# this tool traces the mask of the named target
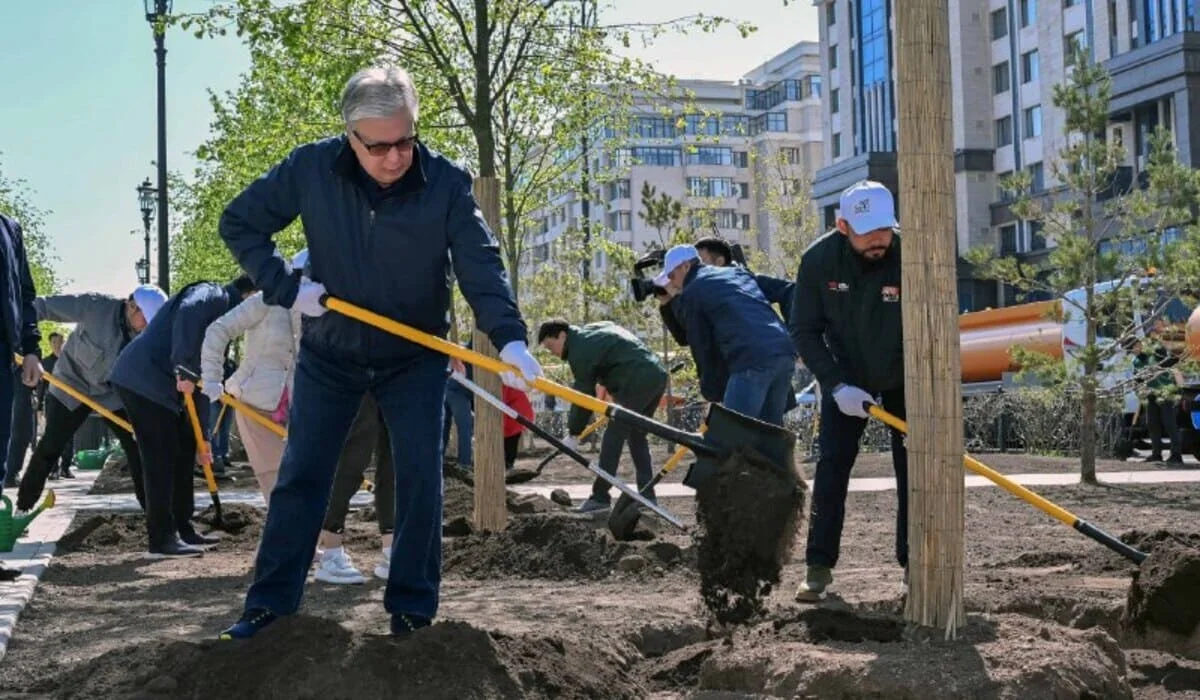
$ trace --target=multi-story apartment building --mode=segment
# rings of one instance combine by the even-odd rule
[[[642,192],[645,183],[684,204],[686,225],[690,224],[703,236],[716,232],[731,241],[747,243],[770,254],[781,225],[768,206],[763,188],[767,185],[800,188],[800,196],[823,161],[820,59],[816,42],[800,42],[755,68],[735,82],[680,79],[679,88],[690,97],[672,105],[649,100],[634,106],[627,134],[606,127],[589,146],[590,177],[597,178],[597,191],[588,207],[593,233],[630,247],[639,254],[659,241],[659,233],[638,215],[643,211]],[[527,264],[539,264],[552,255],[553,242],[569,230],[580,231],[584,206],[576,192],[563,192],[539,217],[527,245]],[[604,269],[607,260],[597,253],[592,269]]]
[[[1035,191],[1053,191],[1052,162],[1066,141],[1063,113],[1052,105],[1053,87],[1066,79],[1073,51],[1083,51],[1110,70],[1113,88],[1107,137],[1124,143],[1127,155],[1115,184],[1126,187],[1137,181],[1144,168],[1150,133],[1160,124],[1173,132],[1182,162],[1200,167],[1200,139],[1191,139],[1193,114],[1200,123],[1200,33],[1196,33],[1196,2],[1190,0],[950,0],[950,16],[957,222],[959,250],[982,244],[998,245],[1001,252],[1034,256],[1047,245],[1033,222],[1019,221],[1008,208],[1008,195],[998,185],[1008,173],[1028,171]],[[826,90],[826,167],[817,173],[813,194],[826,224],[832,225],[841,189],[866,177],[896,187],[895,49],[893,8],[898,0],[814,0],[820,11],[821,72]],[[960,307],[971,308],[1009,302],[994,286],[960,278]]]

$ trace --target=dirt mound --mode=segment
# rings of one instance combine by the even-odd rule
[[[662,541],[629,543],[618,543],[596,519],[561,513],[514,516],[504,531],[476,533],[445,542],[443,553],[443,570],[444,574],[476,579],[516,577],[558,580],[602,580],[615,570],[630,573],[653,573],[679,567],[694,566],[694,553],[669,542]]]
[[[84,516],[77,516],[71,527],[57,542],[55,553],[61,555],[76,552],[99,553],[115,553],[144,551],[148,542],[144,515],[140,513],[104,513]]]
[[[1044,697],[1077,698],[1131,698],[1123,653],[1112,639],[1099,631],[1070,630],[1019,616],[971,617],[955,642],[908,638],[901,618],[826,608],[807,608],[741,630],[725,641],[709,641],[679,649],[645,663],[642,669],[656,690],[723,692],[777,697],[819,697],[920,699],[938,697],[1019,698]]]
[[[792,472],[784,473],[753,450],[739,449],[724,460],[713,477],[697,491],[697,534],[702,600],[721,624],[744,622],[765,611],[765,603],[774,585],[779,582],[781,567],[788,561],[797,533],[797,520],[805,501],[804,483]]]
[[[349,697],[378,698],[640,697],[643,691],[627,677],[620,657],[586,642],[530,637],[496,637],[462,622],[439,623],[399,640],[381,635],[355,635],[333,621],[299,615],[280,620],[248,642],[150,642],[107,653],[31,690],[64,698],[131,697],[211,698],[215,697],[294,698]]]
[[[460,480],[446,478],[444,482],[443,522],[448,522],[461,517],[472,521],[474,513],[474,491],[472,487]],[[506,490],[506,502],[508,512],[514,514],[524,514],[561,512],[563,507],[542,496],[534,494],[523,495],[511,490]]]
[[[1200,533],[1164,530],[1143,531],[1134,529],[1118,536],[1121,541],[1144,552],[1152,552],[1159,545],[1165,542],[1172,542],[1200,549]]]
[[[1140,634],[1161,632],[1185,640],[1200,639],[1200,550],[1168,539],[1158,544],[1135,573],[1128,597],[1123,622],[1130,630]],[[1200,644],[1196,644],[1196,651],[1200,651]]]

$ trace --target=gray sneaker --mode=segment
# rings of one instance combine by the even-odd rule
[[[591,513],[609,510],[611,506],[609,502],[600,501],[592,497],[588,499],[578,507],[577,512],[582,513]]]
[[[799,602],[816,602],[822,598],[826,589],[833,581],[832,569],[826,566],[818,565],[807,566],[805,581],[800,584],[795,595],[795,600]]]

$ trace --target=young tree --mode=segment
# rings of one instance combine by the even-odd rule
[[[1015,257],[997,257],[995,249],[972,251],[969,256],[984,275],[1012,285],[1020,294],[1062,299],[1062,315],[1081,320],[1086,331],[1084,343],[1067,351],[1064,363],[1055,363],[1018,350],[1018,358],[1025,366],[1059,382],[1063,388],[1078,398],[1081,411],[1079,437],[1082,480],[1094,484],[1098,406],[1107,398],[1123,394],[1148,378],[1150,371],[1112,381],[1128,363],[1127,348],[1147,332],[1174,299],[1185,299],[1191,309],[1199,268],[1200,234],[1192,220],[1200,201],[1200,180],[1196,172],[1178,163],[1171,134],[1161,128],[1152,136],[1143,180],[1134,183],[1130,168],[1121,168],[1125,153],[1121,144],[1107,138],[1111,82],[1103,66],[1091,63],[1083,51],[1075,55],[1068,81],[1054,87],[1053,104],[1064,112],[1066,139],[1050,168],[1061,188],[1041,192],[1028,174],[1015,177],[1006,185],[1018,194],[1012,210],[1022,221],[1038,223],[1050,251],[1041,265],[1030,265]]]
[[[793,278],[797,272],[801,255],[813,241],[823,233],[815,206],[811,199],[811,177],[805,170],[801,161],[794,156],[795,150],[784,148],[767,148],[753,154],[754,183],[759,217],[753,223],[749,238],[754,240],[758,249],[749,256],[752,267],[758,272],[784,278]]]

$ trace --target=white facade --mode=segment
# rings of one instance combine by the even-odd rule
[[[684,204],[684,226],[694,226],[697,237],[713,235],[710,218],[720,236],[770,253],[779,228],[759,189],[769,184],[806,188],[822,162],[821,94],[818,45],[802,41],[750,71],[737,82],[681,79],[679,85],[691,104],[646,104],[636,107],[628,137],[608,131],[588,149],[591,178],[601,173],[591,207],[592,234],[630,247],[639,255],[660,242],[659,232],[641,220],[643,187],[647,184]],[[583,206],[575,192],[562,194],[550,208],[536,217],[539,223],[528,240],[524,265],[541,263],[552,254],[553,242],[570,230],[580,231]],[[592,265],[602,271],[608,262],[598,253]],[[695,217],[689,216],[690,209],[706,212]]]

